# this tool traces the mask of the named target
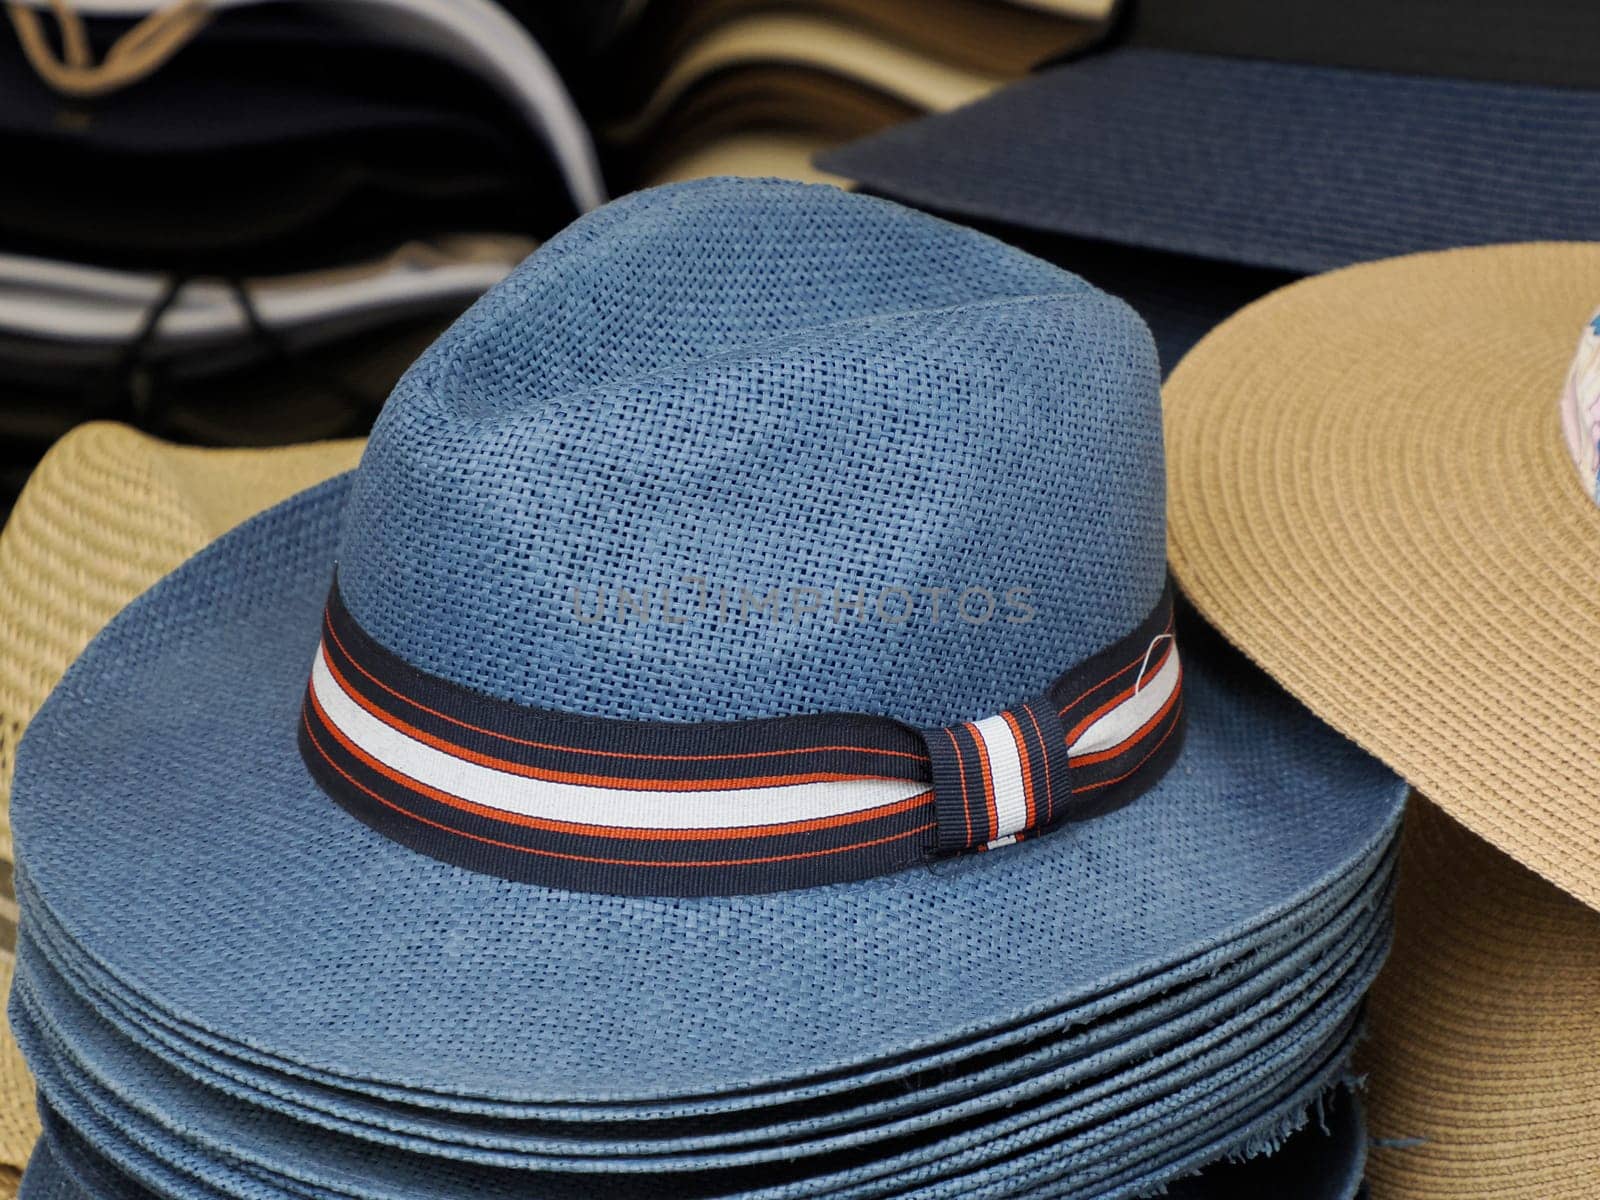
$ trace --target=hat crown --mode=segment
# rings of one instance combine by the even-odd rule
[[[972,231],[829,187],[717,180],[635,194],[577,222],[483,299],[425,354],[395,389],[354,481],[339,553],[339,585],[353,617],[381,644],[419,669],[511,702],[626,720],[722,720],[806,712],[863,711],[930,726],[994,713],[1135,628],[1159,599],[1165,580],[1164,488],[1157,364],[1148,333],[1131,310],[1075,277]]]

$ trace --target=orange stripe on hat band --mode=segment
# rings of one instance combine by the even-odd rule
[[[1009,727],[1015,742],[1019,756],[1026,806],[1027,820],[1025,828],[1033,828],[1037,822],[1037,808],[1034,795],[1029,751],[1021,726],[1014,713],[1007,711],[1001,715]]]
[[[993,770],[989,755],[982,736],[972,723],[967,723],[964,727],[973,741],[983,790],[987,834],[986,841],[993,841],[998,835],[998,827]]]

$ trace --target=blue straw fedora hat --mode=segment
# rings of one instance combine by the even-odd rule
[[[1156,330],[1166,365],[1228,312],[1297,276],[1393,255],[1465,245],[1528,240],[1592,240],[1600,236],[1588,167],[1600,152],[1600,8],[1586,0],[1492,0],[1474,4],[1373,0],[1127,0],[1112,34],[1090,53],[1051,66],[964,109],[907,123],[821,156],[818,164],[873,191],[938,212],[1001,227],[1025,242],[1041,233],[1060,239],[1049,257],[1140,303]],[[1154,262],[1119,258],[1109,248],[1137,249]]]
[[[1173,626],[1166,580],[1163,467],[1156,364],[1148,333],[1127,307],[1057,269],[967,230],[837,189],[714,181],[634,195],[578,222],[487,295],[412,368],[392,395],[359,468],[240,526],[138,599],[91,645],[35,719],[20,750],[12,813],[25,903],[105,977],[181,1027],[328,1077],[450,1096],[549,1104],[660,1103],[848,1074],[1012,1028],[1243,940],[1371,862],[1394,833],[1403,788],[1387,771],[1288,702],[1233,656]],[[1345,1009],[1336,1004],[1318,1038],[1336,1044]],[[1285,1045],[1284,1071],[1298,1079],[1310,1060]]]

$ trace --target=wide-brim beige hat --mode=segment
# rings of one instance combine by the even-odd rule
[[[58,441],[36,468],[0,534],[0,868],[9,894],[11,843],[7,808],[17,746],[24,728],[72,661],[119,609],[205,545],[245,519],[295,493],[356,465],[363,442],[350,440],[274,449],[204,449],[171,445],[119,424],[95,423],[78,427]],[[38,1132],[32,1084],[8,1026],[0,1040],[0,1197],[12,1195]],[[12,960],[10,944],[0,947],[0,994],[9,993]]]
[[[1559,403],[1581,334],[1600,303],[1600,244],[1538,244],[1464,249],[1365,264],[1296,283],[1251,305],[1213,331],[1181,361],[1166,386],[1171,556],[1176,578],[1203,614],[1323,718],[1387,762],[1451,816],[1591,907],[1600,907],[1600,510],[1590,498],[1565,445]]]
[[[1054,6],[996,3],[992,0],[651,0],[624,46],[624,61],[647,78],[659,78],[714,29],[758,14],[780,12],[815,17],[869,31],[911,52],[982,71],[1019,78],[1044,61],[1083,47],[1108,25],[1112,7],[1110,0],[1094,0]]]
[[[1294,284],[1249,306],[1212,332],[1179,365],[1166,386],[1170,553],[1176,578],[1203,614],[1320,716],[1396,768],[1438,806],[1415,806],[1402,878],[1398,943],[1373,998],[1370,1070],[1374,1198],[1600,1197],[1600,902],[1600,509],[1585,489],[1564,438],[1559,406],[1576,347],[1600,300],[1600,244],[1543,244],[1463,249],[1366,264]]]
[[[874,30],[809,12],[756,13],[716,26],[688,46],[668,66],[645,101],[627,116],[601,122],[600,133],[610,143],[634,143],[653,136],[666,115],[697,87],[718,76],[741,71],[805,71],[841,78],[888,98],[912,113],[948,111],[979,99],[1009,82],[1009,76],[947,61],[913,50]]]

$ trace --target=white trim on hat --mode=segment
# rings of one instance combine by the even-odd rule
[[[312,667],[312,690],[330,725],[367,755],[416,782],[474,804],[537,819],[621,829],[709,829],[758,827],[843,816],[903,802],[928,790],[924,782],[901,780],[851,780],[707,791],[657,791],[611,788],[536,779],[470,761],[419,741],[368,712],[335,680],[321,647]]]
[[[1070,744],[1068,754],[1075,757],[1103,752],[1129,739],[1160,712],[1178,687],[1181,671],[1178,654],[1174,645],[1159,669],[1151,676],[1136,682],[1134,693],[1126,700],[1099,718]]]

